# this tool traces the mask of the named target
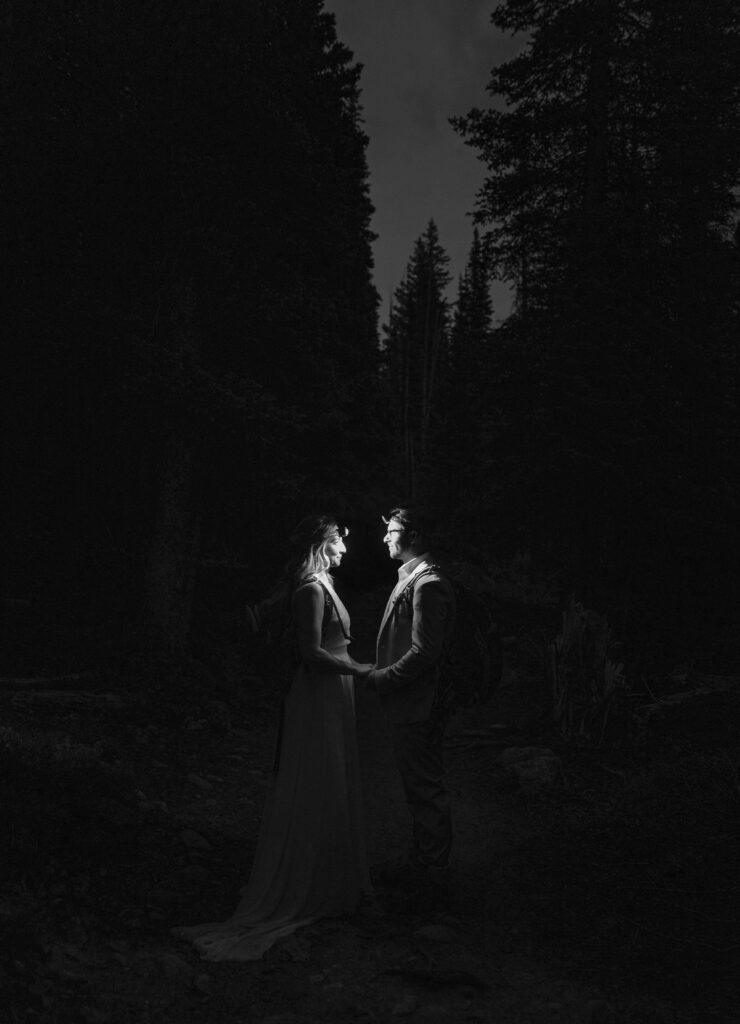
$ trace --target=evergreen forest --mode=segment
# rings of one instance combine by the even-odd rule
[[[532,40],[519,57],[491,71],[491,108],[460,112],[453,125],[487,167],[484,188],[469,200],[476,218],[468,265],[455,283],[433,220],[421,229],[384,325],[372,279],[372,218],[358,68],[319,1],[136,5],[104,13],[96,4],[55,1],[23,10],[8,6],[2,101],[7,160],[2,193],[7,297],[3,424],[6,465],[3,612],[20,644],[12,672],[70,668],[108,637],[186,651],[202,614],[232,612],[278,570],[284,538],[299,515],[327,508],[372,537],[380,512],[410,498],[432,507],[462,556],[490,566],[523,556],[589,605],[609,613],[623,640],[687,644],[687,658],[731,645],[738,604],[738,188],[740,177],[738,18],[732,4],[606,2],[498,4],[493,22]],[[503,320],[491,306],[489,283],[494,276],[513,284],[516,306]]]
[[[4,478],[0,758],[8,800],[24,792],[23,766],[34,765],[29,799],[48,810],[61,794],[43,782],[44,757],[61,778],[90,778],[89,766],[129,759],[149,686],[160,703],[146,711],[163,736],[189,701],[224,700],[251,677],[244,607],[262,597],[281,570],[290,529],[305,515],[329,511],[350,527],[348,557],[337,578],[351,596],[389,589],[396,577],[382,544],[381,514],[408,501],[430,509],[437,523],[439,553],[503,583],[497,597],[507,633],[529,632],[542,682],[535,739],[572,739],[562,712],[545,706],[564,679],[547,679],[547,655],[565,642],[568,609],[581,608],[619,669],[623,698],[660,696],[674,672],[738,681],[740,665],[740,6],[728,0],[490,0],[492,25],[526,40],[518,56],[492,67],[479,108],[458,111],[448,126],[481,160],[485,183],[470,199],[470,249],[463,271],[455,278],[434,216],[420,228],[387,310],[373,285],[373,212],[361,69],[322,0],[129,0],[124,5],[78,0],[2,4],[0,123],[5,152],[0,190],[5,308],[2,357]],[[137,701],[130,732],[106,747],[105,703],[46,712],[42,699],[95,674]],[[32,887],[48,880],[31,812],[19,812],[17,829],[1,848],[13,861],[9,877]],[[494,280],[512,287],[512,309],[496,310],[490,294]],[[737,690],[722,702],[737,755]],[[580,743],[606,747],[606,711],[598,730],[581,729]],[[50,753],[38,736],[49,729],[56,747]]]

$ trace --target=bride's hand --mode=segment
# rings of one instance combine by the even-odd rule
[[[355,677],[360,680],[364,680],[375,666],[371,663],[362,663],[354,662],[354,671],[353,673]]]

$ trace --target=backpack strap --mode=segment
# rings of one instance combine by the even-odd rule
[[[331,617],[335,604],[333,597],[329,589],[317,576],[307,578],[306,582],[315,582],[320,586],[323,592],[324,602],[321,631],[321,639],[324,640],[327,632]],[[337,619],[345,639],[350,642],[351,638],[346,631],[340,615],[337,612]]]
[[[393,608],[393,615],[397,614],[396,610],[403,600],[411,607],[413,606],[413,598],[414,588],[419,579],[425,576],[435,573],[441,574],[443,572],[438,565],[434,563],[428,563],[417,573],[412,575],[407,583],[396,598]]]
[[[413,616],[413,599],[414,589],[417,582],[426,575],[430,575],[435,574],[443,576],[449,580],[444,571],[437,563],[428,563],[425,567],[416,574],[411,577],[407,584],[400,593],[394,602],[393,615],[397,615],[397,609],[402,601],[406,602]],[[444,657],[449,656],[449,645],[447,641],[444,646]],[[449,642],[449,634],[447,639]]]

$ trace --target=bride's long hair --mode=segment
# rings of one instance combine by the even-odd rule
[[[340,528],[335,517],[328,515],[318,515],[304,518],[294,529],[289,539],[290,555],[280,582],[292,583],[294,587],[310,577],[327,571],[331,565],[326,550],[326,546],[333,538],[346,536],[347,528]]]
[[[337,537],[345,537],[348,532],[346,528],[340,527],[335,516],[325,514],[306,517],[297,524],[289,538],[289,556],[282,574],[265,599],[247,611],[254,631],[263,630],[274,639],[289,628],[291,619],[291,602],[294,591],[305,581],[328,570],[330,566],[330,560],[326,552],[327,544]]]

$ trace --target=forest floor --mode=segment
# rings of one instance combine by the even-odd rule
[[[738,1024],[740,1009],[737,863],[740,827],[736,748],[690,751],[675,744],[657,757],[623,753],[610,757],[556,749],[562,776],[544,791],[522,789],[502,768],[497,756],[507,747],[558,746],[538,728],[542,691],[531,665],[531,637],[512,638],[503,686],[490,705],[456,715],[446,744],[456,832],[452,901],[446,912],[402,913],[387,904],[303,929],[252,964],[205,962],[190,945],[169,936],[171,926],[227,918],[248,875],[272,754],[273,707],[256,681],[240,679],[240,658],[184,679],[181,700],[173,696],[173,680],[154,682],[155,668],[139,671],[140,692],[123,692],[126,710],[58,711],[44,725],[56,743],[83,742],[127,765],[135,796],[104,801],[108,854],[74,833],[90,821],[61,820],[59,833],[80,844],[79,860],[64,856],[34,884],[13,874],[0,893],[1,1024],[286,1024],[360,1022],[546,1024]],[[374,864],[403,853],[409,825],[383,718],[374,695],[358,692],[358,724],[370,861]],[[385,590],[349,599],[359,658],[368,657]],[[33,699],[5,700],[5,721],[17,729],[28,725]],[[108,678],[104,688],[124,690],[121,679]]]

